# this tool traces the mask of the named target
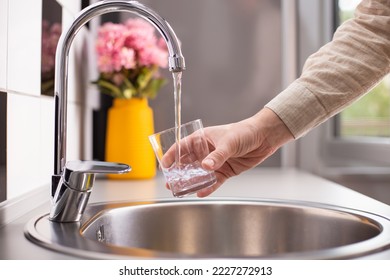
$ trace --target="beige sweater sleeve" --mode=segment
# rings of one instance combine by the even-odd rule
[[[363,0],[356,10],[354,19],[348,21],[341,25],[335,33],[333,40],[307,59],[300,77],[282,92],[269,102],[266,106],[277,114],[291,131],[296,139],[337,113],[370,90],[374,86],[390,71],[390,0]]]

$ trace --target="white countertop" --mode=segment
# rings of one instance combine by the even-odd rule
[[[257,168],[230,179],[209,197],[218,198],[243,198],[282,199],[329,204],[368,212],[390,218],[390,206],[332,182],[307,173],[292,169]],[[24,226],[33,217],[49,212],[49,185],[30,194],[13,201],[0,204],[0,259],[74,259],[74,257],[54,252],[40,247],[27,240],[24,236]],[[90,202],[141,200],[172,198],[170,191],[166,189],[163,177],[159,174],[155,179],[147,180],[97,180],[91,195]],[[367,258],[379,258],[390,259],[390,250],[375,254]]]

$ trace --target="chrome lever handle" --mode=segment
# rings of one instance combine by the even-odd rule
[[[131,170],[129,166],[125,164],[109,162],[99,161],[83,161],[77,160],[79,161],[70,161],[66,163],[65,168],[66,169],[73,172],[82,173],[91,173],[100,174],[98,173],[107,174],[118,174],[125,173]]]
[[[98,161],[68,161],[65,166],[63,173],[62,180],[71,188],[78,191],[87,191],[92,187],[95,176],[95,174],[120,174],[129,172],[131,169],[131,167],[125,164],[108,162]]]

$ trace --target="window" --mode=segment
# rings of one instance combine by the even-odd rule
[[[387,116],[387,129],[390,129],[389,116],[390,104],[386,100],[385,114],[377,114],[381,110],[369,108],[377,106],[372,104],[378,104],[376,94],[382,94],[383,88],[388,101],[390,92],[388,76],[373,91],[353,104],[335,117],[326,122],[298,140],[297,151],[297,166],[304,170],[355,190],[388,204],[390,175],[390,138],[389,131],[382,128],[374,131],[373,127],[378,127],[377,123],[368,124],[358,120],[364,119],[383,120],[382,115]],[[330,41],[336,28],[341,22],[353,16],[354,11],[360,0],[336,0],[332,1],[312,0],[299,0],[299,64],[302,69],[307,57],[318,50],[321,46]],[[385,105],[385,101],[380,101],[381,105]]]
[[[379,138],[390,137],[390,75],[388,75],[375,87],[366,95],[340,113],[336,120],[336,136],[341,138],[356,137],[377,137]],[[338,16],[337,20],[339,24],[353,17],[353,13],[360,0],[338,0]]]
[[[378,173],[383,174],[389,174],[390,154],[390,76],[388,75],[375,87],[368,93],[348,107],[346,108],[331,121],[326,123],[322,130],[322,136],[318,140],[321,147],[320,151],[321,161],[326,168],[332,172],[368,174]],[[361,0],[335,0],[335,13],[336,13],[334,30],[344,21],[353,17],[354,11]]]
[[[369,93],[345,109],[336,116],[310,132],[298,141],[298,166],[305,170],[328,178],[332,176],[350,174],[370,175],[375,174],[390,174],[390,78],[386,77],[382,82]],[[336,0],[332,1],[310,0],[299,0],[299,65],[301,69],[307,57],[318,50],[322,46],[331,40],[335,31],[339,24],[349,18],[353,17],[354,11],[361,0]]]

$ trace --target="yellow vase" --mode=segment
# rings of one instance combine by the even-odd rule
[[[107,176],[112,179],[147,179],[156,176],[156,161],[154,153],[149,141],[148,136],[154,133],[153,110],[149,107],[147,98],[140,99],[135,97],[131,99],[114,99],[113,105],[108,111],[106,139],[106,151],[105,153],[106,161],[125,163],[131,166],[132,170],[128,174],[115,175],[111,174]]]

